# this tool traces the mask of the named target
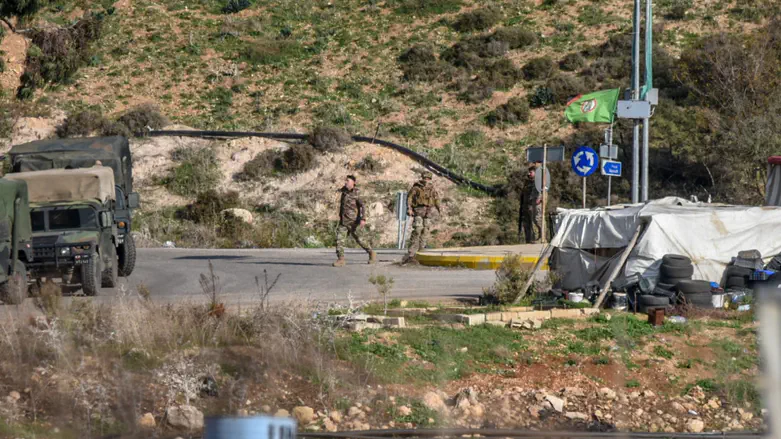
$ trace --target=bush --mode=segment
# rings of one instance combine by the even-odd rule
[[[309,143],[318,151],[325,152],[337,151],[352,143],[352,137],[346,130],[335,127],[323,126],[315,128],[308,138]]]
[[[289,59],[300,57],[303,53],[303,49],[298,42],[290,40],[259,39],[254,41],[252,44],[244,48],[240,55],[241,59],[253,65],[268,65],[281,64]]]
[[[212,225],[218,223],[221,219],[221,212],[226,209],[241,207],[241,205],[238,192],[231,191],[220,193],[213,189],[209,189],[198,194],[195,201],[186,207],[182,213],[183,218],[200,224]]]
[[[506,89],[511,87],[517,83],[523,76],[522,72],[508,59],[500,59],[487,66],[486,65],[484,79],[488,85],[497,89]]]
[[[519,27],[505,27],[496,30],[488,39],[491,41],[496,41],[507,42],[509,49],[514,50],[530,46],[537,42],[537,37],[535,33],[526,29]]]
[[[461,0],[398,0],[393,3],[399,4],[395,11],[400,14],[428,15],[441,14],[458,11],[461,5]]]
[[[252,4],[250,0],[229,0],[222,9],[223,14],[234,14],[239,12],[250,7]]]
[[[257,154],[254,158],[245,164],[241,173],[236,176],[236,179],[240,181],[253,181],[258,180],[262,177],[272,175],[276,173],[283,174],[292,174],[305,171],[312,169],[316,161],[315,149],[310,144],[295,144],[284,150],[270,149]]]
[[[532,59],[523,67],[523,74],[526,80],[546,79],[552,75],[555,69],[553,61],[549,57],[545,56]]]
[[[118,136],[131,137],[135,134],[130,131],[126,125],[120,122],[116,121],[105,121],[101,128],[101,134],[104,136]]]
[[[102,26],[102,16],[95,15],[77,22],[74,26],[66,28],[35,30],[28,35],[32,43],[28,50],[25,62],[25,70],[21,77],[21,84],[17,92],[17,96],[23,99],[31,97],[35,89],[40,87],[47,83],[67,83],[81,66],[88,63],[92,55],[91,47],[93,42],[100,38]]]
[[[276,169],[281,172],[289,174],[306,171],[312,168],[316,162],[315,151],[312,145],[306,144],[296,144],[292,145],[282,153],[282,160]]]
[[[314,114],[319,121],[319,122],[330,125],[344,126],[352,124],[352,117],[351,115],[345,106],[337,102],[324,102],[314,110]]]
[[[585,58],[578,53],[570,53],[565,56],[559,63],[560,69],[566,71],[575,71],[580,69],[585,66]]]
[[[499,125],[513,125],[528,122],[530,115],[529,105],[527,101],[519,97],[513,97],[506,103],[498,107],[487,115],[485,119],[486,124],[492,127]]]
[[[148,127],[156,130],[161,129],[169,123],[168,119],[160,113],[158,107],[149,103],[140,105],[128,110],[120,116],[117,121],[125,126],[132,134],[140,134],[145,132]]]
[[[163,182],[170,192],[175,194],[188,197],[210,190],[214,190],[221,177],[219,166],[215,151],[208,147],[193,149],[181,147],[175,150],[172,155],[173,160],[179,163],[171,172],[168,178]]]
[[[400,65],[406,81],[432,81],[439,78],[448,79],[447,73],[453,69],[445,63],[439,60],[430,46],[424,45],[415,45],[410,48],[399,56],[398,61]]]
[[[532,272],[524,264],[521,255],[508,255],[503,261],[501,265],[496,271],[496,280],[493,286],[484,291],[484,295],[490,298],[488,303],[510,304],[514,303],[521,293],[523,288],[532,275]]]
[[[370,154],[365,156],[362,160],[355,164],[354,169],[363,171],[369,173],[378,173],[383,171],[386,167],[385,162],[374,157],[374,156]]]
[[[102,132],[104,128],[109,122],[101,113],[91,110],[85,110],[72,113],[68,115],[61,125],[56,128],[56,133],[58,137],[63,138],[87,136],[99,131]]]
[[[453,29],[459,32],[463,32],[480,31],[485,30],[491,27],[499,21],[501,17],[500,11],[496,8],[492,8],[483,8],[461,14],[452,25]]]
[[[548,105],[554,101],[554,97],[552,92],[548,87],[538,86],[529,96],[529,103],[531,108],[539,108]]]
[[[484,80],[480,80],[469,83],[465,90],[458,95],[458,100],[471,104],[475,104],[488,99],[493,95],[494,88]]]
[[[572,98],[592,88],[589,83],[590,81],[576,78],[572,76],[564,75],[556,75],[548,80],[545,86],[551,92],[551,103],[561,104],[565,104]]]

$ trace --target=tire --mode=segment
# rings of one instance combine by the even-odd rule
[[[658,282],[656,286],[656,288],[660,288],[665,290],[672,291],[674,290],[677,284],[669,283]]]
[[[100,289],[102,274],[100,254],[96,253],[92,253],[90,256],[90,261],[86,264],[81,265],[81,280],[83,293],[88,296],[96,296]]]
[[[684,294],[711,293],[711,287],[710,282],[702,280],[686,280],[679,282],[676,286],[677,290]]]
[[[672,278],[685,278],[690,279],[693,274],[694,270],[692,265],[670,265],[662,264],[660,270],[663,277]]]
[[[132,273],[134,269],[136,261],[136,246],[132,234],[128,233],[125,236],[124,243],[118,247],[118,272],[119,276],[126,277]]]
[[[104,267],[102,273],[101,286],[107,288],[113,288],[117,286],[118,282],[118,260],[116,247],[110,246],[108,257],[109,261],[108,267]]]
[[[672,289],[676,288],[678,283],[685,281],[691,280],[691,278],[689,277],[678,278],[674,277],[668,277],[662,276],[659,281],[660,283],[672,285]]]
[[[671,299],[675,297],[676,293],[675,291],[662,288],[658,286],[653,290],[652,295],[654,296],[661,297],[665,297],[669,299]]]
[[[709,293],[694,293],[683,295],[686,303],[696,307],[703,308],[712,308],[712,295]]]
[[[686,257],[687,256],[672,254],[667,254],[662,259],[662,264],[669,266],[691,266],[692,264],[690,258]]]
[[[659,307],[666,307],[670,305],[670,301],[669,298],[665,297],[650,295],[640,295],[638,301],[638,311],[641,313],[647,313],[648,309]]]
[[[15,271],[13,276],[9,276],[8,280],[0,286],[0,298],[5,304],[17,305],[21,304],[28,296],[28,278],[26,268],[23,262],[17,260],[15,263]]]
[[[725,278],[736,277],[750,278],[753,274],[753,269],[736,266],[728,266],[725,271]]]
[[[726,284],[726,288],[736,287],[740,287],[741,288],[746,286],[747,282],[745,277],[739,276],[732,276],[727,278]]]

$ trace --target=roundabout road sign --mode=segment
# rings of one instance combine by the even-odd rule
[[[573,152],[571,160],[572,169],[579,177],[587,177],[596,171],[599,167],[599,159],[595,150],[587,146],[582,146]]]

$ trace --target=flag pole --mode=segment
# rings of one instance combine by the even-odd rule
[[[634,0],[633,50],[632,57],[633,68],[632,73],[632,100],[638,100],[640,95],[640,30],[641,0]],[[632,168],[632,203],[638,203],[639,197],[640,171],[640,120],[635,118],[633,129],[633,145]]]
[[[645,100],[648,100],[647,94],[652,88],[652,0],[646,0],[646,15],[645,24],[646,28],[645,57],[646,61],[645,68],[646,77],[645,84]],[[649,123],[650,119],[647,117],[643,119],[642,144],[642,202],[648,201],[649,195]]]

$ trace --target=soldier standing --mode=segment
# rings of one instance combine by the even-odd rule
[[[439,196],[434,187],[431,181],[434,175],[427,171],[423,173],[421,180],[415,183],[408,193],[407,202],[408,203],[407,210],[408,215],[413,217],[412,231],[408,250],[408,254],[403,261],[405,263],[413,260],[417,251],[421,249],[425,248],[429,231],[430,219],[433,215],[433,208],[436,208],[437,213],[441,215]]]
[[[518,228],[519,238],[524,235],[521,231],[525,232],[525,243],[537,243],[540,238],[541,230],[540,224],[541,222],[541,213],[539,207],[541,200],[540,192],[537,189],[535,182],[536,166],[530,166],[528,170],[527,177],[521,194],[519,218],[519,230]]]
[[[356,179],[354,175],[348,175],[345,180],[345,185],[338,191],[341,192],[339,218],[339,224],[337,228],[336,236],[337,246],[336,251],[338,260],[332,264],[335,267],[341,267],[346,265],[344,254],[344,245],[348,235],[352,237],[358,245],[366,251],[369,255],[369,264],[374,264],[376,261],[376,255],[369,245],[365,244],[366,240],[364,234],[366,222],[364,212],[364,204],[359,195],[359,189],[355,187]]]

